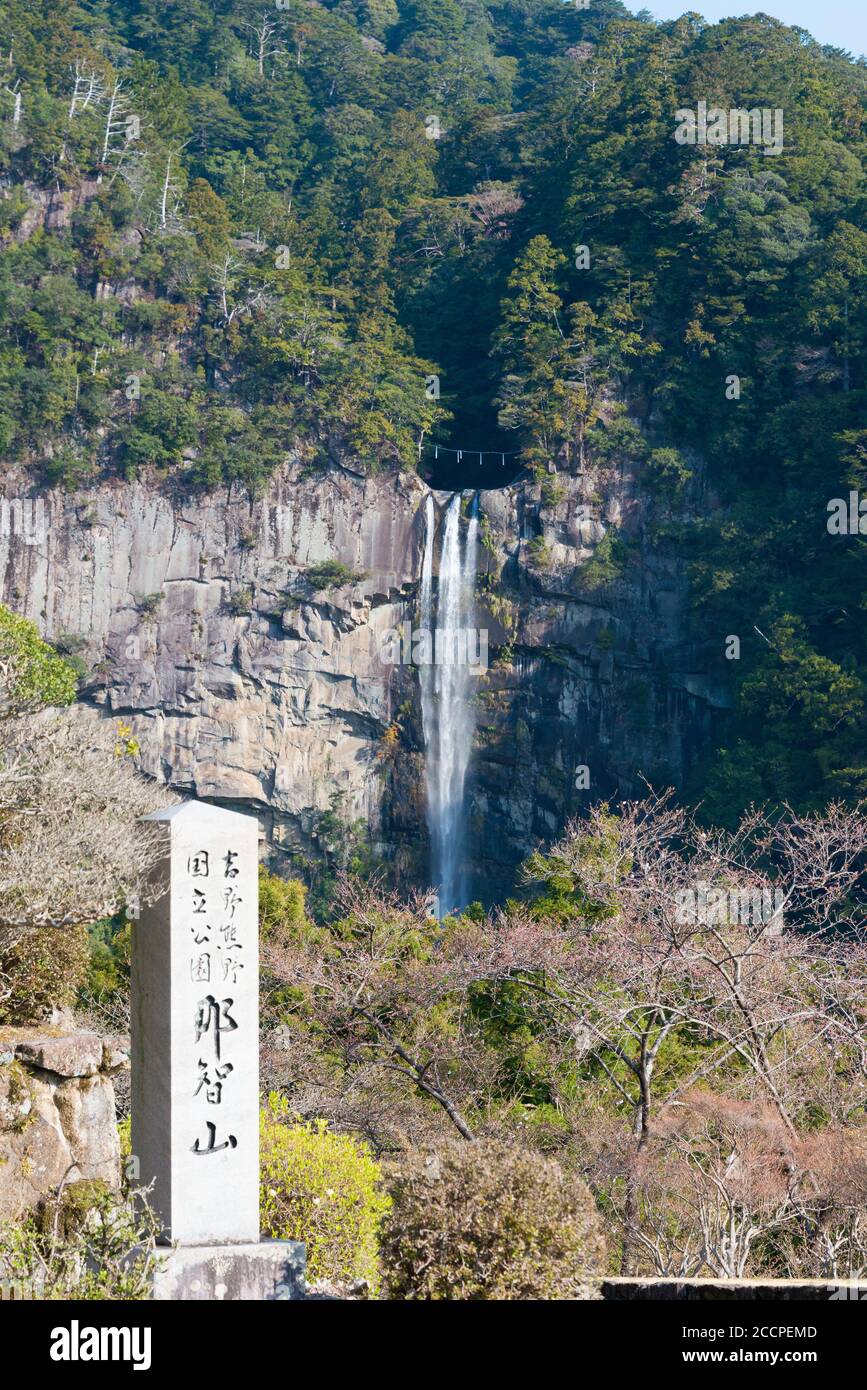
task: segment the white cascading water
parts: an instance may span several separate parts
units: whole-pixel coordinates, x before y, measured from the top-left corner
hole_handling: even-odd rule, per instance
[[[478,523],[475,497],[463,547],[461,543],[460,513],[461,495],[455,493],[446,511],[441,544],[435,625],[433,629],[433,584],[434,512],[432,497],[427,500],[426,538],[421,587],[421,622],[426,633],[434,632],[434,666],[423,667],[420,674],[426,761],[427,811],[432,850],[432,882],[438,894],[438,914],[441,918],[466,904],[465,847],[465,787],[474,729],[471,659],[477,650],[474,623],[474,596]]]
[[[433,630],[433,557],[435,537],[435,508],[432,495],[428,494],[426,500],[425,523],[425,537],[420,596],[420,619],[422,631],[430,636]],[[421,693],[423,733],[426,755],[432,744],[434,733],[434,708],[433,693],[434,667],[428,662],[420,666],[419,674]],[[426,783],[430,786],[430,769],[426,767]]]

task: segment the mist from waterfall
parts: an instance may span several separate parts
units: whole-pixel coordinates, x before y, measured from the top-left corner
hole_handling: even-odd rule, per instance
[[[461,495],[457,492],[448,504],[442,529],[435,619],[433,597],[433,563],[435,543],[435,514],[432,496],[426,502],[426,528],[421,587],[421,622],[423,630],[434,635],[435,662],[421,667],[420,677],[425,745],[427,814],[432,850],[431,878],[438,897],[438,915],[442,917],[466,904],[467,886],[463,865],[466,839],[465,787],[476,718],[472,702],[472,670],[468,656],[468,635],[474,628],[474,598],[478,528],[477,497],[473,501],[463,545],[460,525]]]

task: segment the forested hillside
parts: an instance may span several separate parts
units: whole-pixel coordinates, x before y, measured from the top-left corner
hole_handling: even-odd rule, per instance
[[[284,1301],[301,1264],[255,1238],[302,1241],[316,1299],[596,1300],[614,1272],[630,1278],[693,1280],[790,1279],[774,1297],[867,1298],[867,817],[867,64],[763,15],[708,25],[695,13],[664,24],[610,0],[0,0],[0,1292],[25,1300],[148,1298],[165,1268],[155,1238],[179,1240],[183,1297],[234,1302],[260,1256],[268,1262],[267,1302]],[[777,1338],[741,1359],[731,1325],[729,1360],[796,1357]]]
[[[664,25],[630,17],[618,0],[596,0],[587,12],[555,0],[339,0],[244,0],[2,4],[3,46],[0,296],[0,438],[6,463],[27,463],[41,481],[80,484],[114,472],[207,489],[236,480],[255,490],[290,447],[314,469],[424,468],[430,443],[515,451],[532,470],[637,461],[662,500],[663,529],[691,556],[696,638],[721,651],[727,634],[741,637],[741,660],[725,664],[736,689],[736,710],[709,765],[696,769],[692,794],[711,818],[730,820],[752,798],[789,799],[804,809],[865,793],[865,541],[827,533],[827,501],[866,484],[865,66],[763,16],[708,27],[696,14]],[[677,144],[674,111],[700,102],[784,112],[783,151]]]

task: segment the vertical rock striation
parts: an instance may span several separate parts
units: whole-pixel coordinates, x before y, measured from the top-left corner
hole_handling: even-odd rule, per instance
[[[418,616],[422,568],[430,493],[415,475],[383,474],[363,481],[340,472],[314,476],[292,463],[279,470],[261,499],[236,490],[192,495],[144,482],[108,482],[79,493],[44,492],[44,536],[0,527],[0,600],[31,619],[85,668],[79,718],[122,717],[140,741],[142,770],[184,793],[259,814],[277,860],[296,873],[309,858],[341,854],[362,824],[397,880],[428,883],[430,858],[425,809],[424,740],[418,671],[381,660],[385,633]],[[557,833],[591,796],[638,793],[642,774],[678,783],[726,701],[723,680],[709,675],[708,653],[688,638],[685,565],[648,534],[646,502],[624,469],[611,479],[558,477],[556,490],[526,482],[480,495],[477,622],[488,634],[492,665],[474,689],[476,731],[467,784],[466,856],[475,867],[471,895],[508,892],[515,865],[534,844]],[[622,554],[615,562],[600,544],[615,532]],[[589,767],[590,791],[575,786],[578,765]],[[24,495],[25,483],[8,476],[6,496]],[[438,512],[449,497],[434,494]]]

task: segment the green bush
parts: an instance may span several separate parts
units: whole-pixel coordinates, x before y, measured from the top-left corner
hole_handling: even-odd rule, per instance
[[[304,1241],[307,1248],[307,1277],[310,1282],[322,1280],[343,1284],[359,1280],[366,1280],[373,1294],[378,1290],[378,1231],[390,1201],[380,1185],[381,1171],[365,1145],[351,1137],[329,1132],[324,1121],[312,1123],[289,1123],[288,1101],[272,1092],[261,1118],[261,1183],[260,1217],[263,1236]]]
[[[259,875],[259,911],[260,939],[263,950],[260,980],[261,1023],[264,1031],[284,1023],[296,1010],[303,997],[300,989],[284,982],[271,969],[271,948],[279,949],[299,940],[316,929],[306,916],[305,904],[306,892],[305,885],[296,879],[284,879],[260,864]]]
[[[22,934],[0,932],[0,979],[4,986],[0,1012],[0,1025],[19,1025],[42,1021],[54,1008],[70,1008],[87,979],[90,964],[89,935],[87,925],[49,926],[26,928]]]
[[[592,556],[586,563],[577,567],[573,577],[575,587],[580,590],[595,589],[609,585],[620,579],[625,569],[629,556],[626,542],[613,531],[609,529],[594,549]]]
[[[90,668],[87,658],[88,639],[82,635],[69,633],[63,633],[51,644],[57,653],[74,672],[78,681],[84,680],[88,675]]]
[[[236,617],[244,617],[249,616],[253,603],[253,589],[249,586],[241,586],[232,591],[226,601],[226,607],[231,614]]]
[[[262,941],[279,940],[296,929],[303,927],[306,921],[306,887],[300,880],[283,878],[260,864],[259,873],[259,919]]]
[[[365,576],[355,572],[341,562],[334,560],[328,560],[309,568],[306,572],[304,578],[314,591],[331,589],[358,582]]]
[[[0,717],[28,714],[45,706],[67,706],[75,699],[77,690],[77,674],[40,636],[34,624],[0,604]]]
[[[48,1300],[149,1300],[157,1224],[148,1209],[140,1209],[130,1194],[118,1194],[101,1182],[84,1180],[66,1185],[57,1197],[46,1201],[39,1212],[16,1222],[0,1222],[0,1278],[11,1283],[18,1296]]]
[[[167,468],[182,462],[184,449],[193,445],[197,438],[198,417],[195,403],[150,384],[143,394],[139,409],[125,426],[121,434],[125,468],[128,477],[135,477],[141,468],[148,465]]]
[[[88,925],[88,969],[79,1000],[86,1006],[97,1000],[109,1000],[113,998],[123,998],[128,994],[131,944],[131,923],[123,912],[113,917],[101,919]]]
[[[542,571],[549,570],[553,564],[553,553],[550,545],[544,536],[536,536],[528,544],[529,563],[536,569]]]
[[[97,470],[93,459],[80,448],[66,443],[60,447],[52,457],[46,459],[43,466],[45,479],[49,486],[57,486],[72,490],[85,485],[92,480]]]
[[[381,1244],[381,1264],[388,1297],[403,1300],[552,1300],[587,1297],[586,1275],[603,1270],[604,1246],[601,1222],[590,1190],[582,1180],[566,1174],[557,1162],[532,1152],[488,1139],[452,1145],[435,1154],[415,1154],[396,1166],[388,1181],[393,1203],[384,1226]]]
[[[692,476],[692,469],[678,450],[671,448],[660,448],[652,451],[647,462],[647,474],[651,484],[663,495],[672,500],[678,498],[683,491]]]

